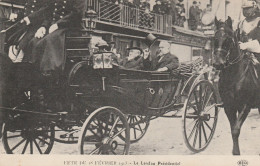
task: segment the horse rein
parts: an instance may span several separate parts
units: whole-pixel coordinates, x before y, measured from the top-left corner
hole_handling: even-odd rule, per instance
[[[213,53],[214,55],[216,51],[225,53],[226,54],[224,68],[227,68],[235,64],[236,64],[241,61],[244,57],[240,50],[239,45],[238,46],[238,50],[239,56],[238,56],[230,62],[230,58],[231,48],[228,49],[230,50],[226,50],[222,48],[222,46],[216,49],[216,50],[214,49]],[[232,36],[228,35],[228,38],[232,39],[233,46],[234,44],[235,46],[235,42]],[[224,31],[224,28],[220,28],[219,30],[215,32],[215,36],[216,34],[216,33],[220,31]]]

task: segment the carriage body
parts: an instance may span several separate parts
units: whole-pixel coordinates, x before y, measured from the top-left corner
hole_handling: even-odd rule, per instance
[[[187,111],[189,107],[196,105],[195,111],[203,110],[203,105],[199,106],[197,101],[193,103],[195,100],[194,93],[201,94],[199,98],[200,102],[207,101],[205,98],[213,96],[213,101],[209,103],[214,106],[215,93],[210,83],[206,79],[207,72],[200,70],[201,60],[182,64],[179,69],[169,72],[164,72],[146,71],[126,69],[112,63],[112,52],[99,52],[93,53],[90,45],[91,35],[91,31],[75,29],[67,33],[65,43],[66,47],[65,54],[64,70],[57,84],[53,87],[47,87],[49,95],[54,96],[50,101],[55,104],[62,105],[61,110],[52,113],[37,111],[30,98],[31,91],[30,88],[22,92],[27,98],[26,106],[24,103],[10,107],[2,107],[1,110],[8,113],[4,127],[4,136],[3,141],[7,153],[15,153],[13,148],[11,148],[9,140],[17,134],[24,139],[25,145],[21,151],[23,154],[30,143],[30,154],[34,143],[39,153],[49,153],[55,140],[62,143],[78,143],[80,153],[84,155],[84,144],[89,141],[92,145],[97,146],[102,145],[102,148],[95,149],[89,153],[92,154],[99,153],[106,154],[110,151],[119,154],[128,154],[130,142],[136,142],[143,137],[148,127],[151,120],[158,117],[168,117],[167,112],[177,111],[169,117],[182,117],[186,143],[190,150],[197,152],[204,150],[210,142],[215,128],[217,117],[216,107],[214,107],[214,111],[212,127],[204,142],[203,146],[193,147],[189,141],[186,131],[186,119],[209,121],[211,116],[208,114],[189,115]],[[38,150],[42,147],[37,146],[36,139],[48,145],[45,150]],[[114,139],[118,136],[125,146],[117,153],[116,151],[120,141]],[[200,128],[196,132],[203,129],[195,122],[195,128]],[[3,46],[5,54],[2,55],[7,57],[5,44]],[[130,129],[134,129],[134,133],[131,138]],[[89,130],[95,135],[87,135]],[[139,132],[136,136],[136,127],[138,127]],[[207,92],[205,88],[211,89]],[[77,132],[80,136],[75,136]],[[24,137],[24,135],[29,135],[29,137]],[[102,125],[96,124],[96,121]],[[16,66],[18,64],[10,64]]]

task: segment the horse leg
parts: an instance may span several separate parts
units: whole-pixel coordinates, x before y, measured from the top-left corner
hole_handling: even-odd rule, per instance
[[[239,137],[241,129],[242,126],[250,111],[250,107],[249,107],[246,105],[245,104],[242,108],[238,109],[238,114],[237,119],[232,130],[233,146],[233,155],[240,155],[239,141]]]
[[[234,131],[234,127],[236,123],[237,119],[237,114],[236,116],[237,111],[238,110],[234,109],[234,107],[224,107],[224,109],[230,124],[231,131],[233,143],[233,152],[232,152],[234,155],[234,150],[235,148],[237,152],[237,146],[239,150],[238,144],[238,140],[236,136],[233,131]]]

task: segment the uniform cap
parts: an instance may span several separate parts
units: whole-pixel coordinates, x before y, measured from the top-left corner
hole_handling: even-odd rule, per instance
[[[242,8],[255,7],[256,5],[256,1],[254,0],[244,0],[242,6]],[[258,1],[259,1],[260,0],[258,0]]]

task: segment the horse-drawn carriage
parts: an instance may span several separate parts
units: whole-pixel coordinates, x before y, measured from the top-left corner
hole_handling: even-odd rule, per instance
[[[182,123],[184,140],[188,148],[194,152],[199,152],[205,149],[209,144],[213,136],[216,127],[218,115],[218,109],[216,105],[216,96],[215,91],[212,85],[207,79],[207,72],[200,69],[201,59],[182,64],[178,69],[168,72],[145,71],[126,69],[118,65],[113,64],[112,59],[112,52],[100,52],[92,53],[89,47],[89,43],[91,38],[90,31],[86,30],[75,30],[66,36],[66,57],[65,68],[58,80],[54,83],[48,83],[48,77],[45,77],[46,85],[43,89],[45,96],[49,96],[48,102],[52,105],[52,111],[41,111],[34,102],[33,96],[36,91],[28,87],[21,90],[14,86],[9,88],[9,91],[17,91],[12,95],[3,96],[5,100],[12,101],[12,104],[4,105],[0,107],[1,111],[6,114],[3,127],[3,144],[7,153],[38,153],[49,154],[55,141],[69,144],[78,143],[79,152],[82,154],[128,154],[130,144],[136,142],[142,138],[148,129],[150,121],[158,117],[177,118],[182,118]],[[18,104],[16,98],[22,96],[25,98]],[[10,64],[18,68],[22,64]],[[29,67],[29,71],[34,71]]]

